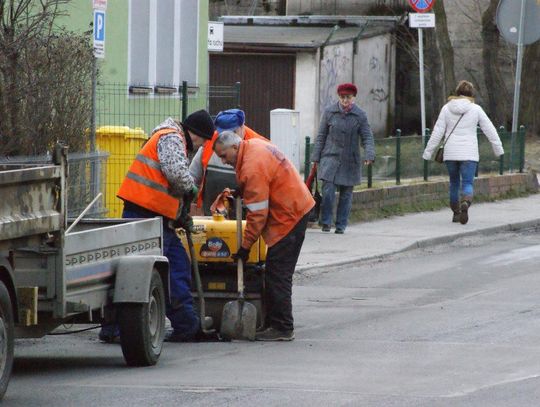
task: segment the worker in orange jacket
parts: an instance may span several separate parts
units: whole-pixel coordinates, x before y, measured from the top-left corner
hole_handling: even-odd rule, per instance
[[[242,110],[236,109],[230,109],[218,113],[214,122],[216,129],[211,140],[204,145],[197,153],[194,157],[190,165],[190,172],[195,182],[199,187],[200,190],[197,201],[197,207],[202,208],[204,215],[211,216],[211,211],[210,207],[220,193],[226,188],[236,189],[236,177],[234,168],[227,164],[223,164],[213,151],[213,145],[219,133],[228,130],[233,131],[242,139],[248,140],[254,138],[258,138],[264,140],[268,140],[245,125],[245,114]]]
[[[292,278],[304,239],[308,221],[308,216],[315,203],[308,189],[293,164],[273,144],[256,139],[243,140],[233,132],[225,131],[219,135],[214,144],[214,151],[221,160],[235,168],[238,187],[247,211],[247,222],[240,249],[233,257],[237,260],[247,261],[252,246],[261,235],[269,248],[267,252],[265,278],[266,329],[256,334],[256,340],[269,341],[294,340],[294,329],[292,311]]]
[[[213,120],[206,111],[200,110],[191,114],[182,122],[169,118],[155,128],[150,138],[141,149],[130,167],[116,195],[124,201],[123,218],[146,218],[161,217],[163,221],[163,252],[169,261],[171,302],[167,304],[167,316],[171,322],[173,330],[167,333],[165,341],[182,342],[200,339],[200,321],[193,307],[193,299],[191,293],[191,270],[188,256],[174,229],[178,227],[188,228],[192,227],[192,220],[182,208],[196,196],[197,188],[189,172],[189,164],[188,153],[200,147],[205,141],[210,139],[214,131]],[[106,325],[99,334],[100,339],[107,342],[113,342],[120,333],[114,325]]]

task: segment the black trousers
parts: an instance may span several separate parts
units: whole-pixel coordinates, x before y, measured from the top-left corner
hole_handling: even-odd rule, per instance
[[[265,280],[265,293],[266,315],[265,326],[274,328],[283,331],[294,330],[294,322],[292,314],[292,278],[305,236],[309,216],[309,212],[301,219],[289,233],[273,246],[268,249],[266,261]]]

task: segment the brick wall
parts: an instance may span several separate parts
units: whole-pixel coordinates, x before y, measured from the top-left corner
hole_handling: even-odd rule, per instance
[[[432,181],[410,185],[396,186],[358,191],[353,194],[353,201],[352,212],[368,211],[375,212],[386,209],[399,208],[404,212],[412,211],[416,208],[431,206],[435,207],[447,204],[449,181]],[[475,179],[475,202],[490,201],[499,198],[512,197],[539,192],[539,185],[536,172],[482,177]]]

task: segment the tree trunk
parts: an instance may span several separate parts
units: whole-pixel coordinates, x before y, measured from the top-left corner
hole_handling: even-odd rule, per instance
[[[483,46],[482,53],[485,85],[487,98],[488,113],[492,120],[497,125],[506,125],[509,119],[510,105],[511,96],[506,88],[503,76],[500,70],[500,51],[501,47],[500,40],[500,35],[495,20],[496,12],[499,0],[490,0],[489,6],[482,16],[482,33],[481,31]]]
[[[432,121],[434,123],[441,108],[456,85],[454,70],[454,52],[449,38],[446,14],[444,6],[444,0],[435,2],[434,10],[436,21],[436,29],[425,29],[426,36],[426,46],[425,48],[427,65],[429,69],[427,74],[431,89],[431,99]]]
[[[540,89],[538,85],[538,80],[540,77],[540,40],[532,44],[525,46],[521,87],[521,102],[520,100],[521,111],[519,123],[523,123],[527,128],[529,132],[540,136]]]

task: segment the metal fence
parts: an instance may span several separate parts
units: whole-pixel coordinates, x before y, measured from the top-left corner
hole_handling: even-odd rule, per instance
[[[430,133],[428,128],[424,144],[421,136],[402,136],[399,129],[394,136],[381,139],[375,139],[376,160],[374,164],[369,166],[367,170],[367,181],[368,187],[372,186],[374,180],[379,181],[389,181],[394,180],[398,186],[403,178],[411,179],[422,178],[427,181],[430,176],[436,176],[447,175],[446,167],[436,162],[422,160],[422,154],[425,146],[429,140]],[[478,167],[477,174],[497,173],[501,174],[506,171],[523,171],[525,159],[525,129],[522,125],[517,133],[508,132],[502,127],[498,130],[505,152],[501,158],[495,158],[490,144],[479,128],[477,133],[480,159]],[[310,162],[310,153],[313,148],[310,137],[306,137],[306,158],[304,170],[305,174],[309,174]]]
[[[106,162],[108,157],[108,153],[98,152],[92,153],[69,153],[67,158],[68,164],[67,192],[68,198],[68,217],[76,218],[101,191],[105,195],[104,187],[106,180]],[[19,156],[4,158],[0,158],[0,169],[5,170],[27,166],[32,166],[52,163],[52,158],[49,154],[37,156]],[[108,212],[104,205],[105,197],[94,204],[85,215],[87,217],[103,217]]]
[[[96,98],[95,119],[96,127],[105,126],[127,126],[131,128],[141,128],[147,134],[167,117],[182,119],[186,117],[189,112],[205,108],[213,117],[221,110],[239,106],[240,88],[240,82],[230,86],[217,86],[201,85],[197,87],[189,87],[185,81],[181,87],[167,86],[130,86],[126,84],[112,84],[106,83],[97,85]]]

